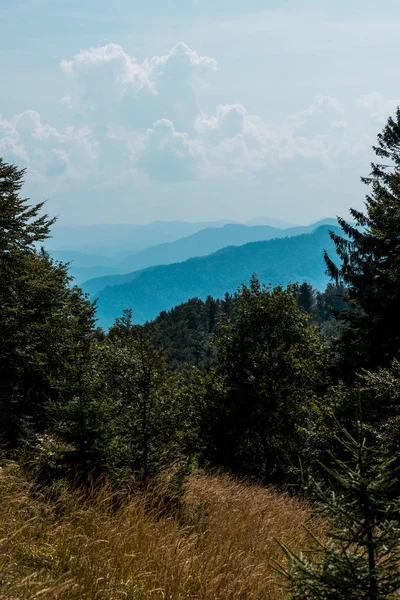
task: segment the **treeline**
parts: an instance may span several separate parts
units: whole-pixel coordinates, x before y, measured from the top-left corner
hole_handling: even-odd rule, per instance
[[[43,204],[31,205],[20,194],[25,172],[0,160],[0,434],[3,453],[30,464],[38,480],[46,484],[62,478],[79,483],[105,474],[119,483],[133,477],[142,483],[174,463],[182,475],[192,466],[225,468],[229,472],[285,487],[299,482],[299,475],[318,478],[326,485],[334,478],[336,461],[353,460],[353,466],[338,476],[340,485],[352,480],[354,496],[341,496],[349,515],[357,504],[360,529],[349,545],[364,548],[368,556],[366,576],[370,599],[378,598],[377,562],[382,509],[373,499],[366,481],[392,505],[399,492],[397,473],[389,481],[379,480],[384,468],[394,474],[399,465],[400,413],[400,321],[398,314],[400,303],[400,111],[390,118],[374,149],[382,163],[373,163],[371,176],[363,180],[370,186],[364,212],[350,210],[355,224],[339,219],[343,235],[332,234],[338,255],[324,257],[333,282],[324,293],[314,291],[308,284],[271,288],[262,287],[255,276],[235,294],[220,300],[192,300],[142,326],[134,325],[134,312],[126,310],[107,333],[96,327],[96,306],[76,287],[71,287],[67,266],[56,262],[37,246],[49,237],[53,220],[42,214]],[[302,566],[296,571],[309,582],[308,565],[290,557]],[[367,448],[373,446],[376,458],[370,460]]]
[[[212,365],[215,357],[215,350],[213,341],[219,332],[221,323],[225,317],[234,318],[236,308],[241,295],[241,291],[234,295],[226,293],[224,299],[215,299],[210,296],[204,301],[198,298],[194,298],[168,311],[164,311],[155,319],[146,323],[143,327],[144,332],[155,345],[163,350],[169,368],[175,369],[186,363],[190,363],[201,368]],[[346,289],[343,285],[329,284],[324,292],[317,291],[309,284],[305,282],[300,285],[291,288],[297,300],[297,304],[300,310],[307,313],[310,317],[309,324],[316,325],[329,341],[339,336],[341,324],[340,313],[347,306],[346,297]]]

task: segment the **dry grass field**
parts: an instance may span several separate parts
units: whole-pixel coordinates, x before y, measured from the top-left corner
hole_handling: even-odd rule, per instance
[[[55,502],[32,493],[31,486],[14,464],[0,469],[0,598],[10,600],[34,599],[101,600],[127,599],[131,600],[276,600],[286,597],[277,585],[272,560],[281,560],[282,556],[275,537],[297,549],[307,546],[307,537],[302,526],[310,517],[308,507],[297,500],[260,486],[243,483],[223,475],[199,475],[190,477],[179,513],[169,514],[163,509],[156,492],[131,494],[116,506],[115,497],[107,486],[92,492],[84,499],[69,491],[62,493]],[[307,525],[318,535],[319,523],[311,520]]]

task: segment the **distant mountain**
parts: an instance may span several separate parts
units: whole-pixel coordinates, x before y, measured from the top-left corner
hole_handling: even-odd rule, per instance
[[[72,285],[76,285],[80,286],[86,281],[90,280],[97,279],[107,276],[117,276],[120,272],[118,268],[108,267],[100,265],[93,267],[84,267],[74,266],[72,263],[69,267],[69,272],[73,279]]]
[[[337,225],[336,220],[332,219],[325,220],[308,226],[300,226],[287,229],[280,229],[268,226],[249,226],[241,224],[229,224],[222,227],[206,228],[190,236],[165,244],[156,245],[122,259],[118,263],[119,273],[128,273],[157,265],[166,265],[184,261],[190,258],[206,256],[228,246],[238,246],[255,241],[264,241],[281,237],[289,237],[312,232],[322,224]],[[108,285],[116,285],[128,282],[130,278],[123,275],[110,275],[112,276],[100,277],[97,281],[87,281],[84,288],[95,294]]]
[[[73,251],[88,254],[100,254],[110,257],[135,252],[153,245],[172,241],[185,237],[209,226],[220,227],[232,221],[226,220],[213,222],[186,222],[180,221],[162,222],[158,221],[144,225],[120,224],[88,225],[72,225],[62,226],[56,224],[52,229],[52,238],[46,241],[46,248],[50,251]]]
[[[156,245],[129,256],[120,261],[120,268],[123,273],[156,265],[181,262],[190,258],[205,256],[230,245],[241,245],[253,241],[261,241],[279,237],[282,230],[267,226],[258,226],[252,227],[241,224],[229,224],[222,227],[209,227],[187,237],[168,243]]]
[[[67,251],[51,250],[50,253],[52,257],[58,261],[65,262],[70,262],[77,265],[81,267],[94,267],[99,265],[108,266],[115,266],[114,260],[106,256],[97,255],[93,254],[85,254],[80,252],[72,251]]]
[[[77,252],[71,251],[62,251],[54,250],[49,253],[56,260],[65,263],[69,263],[69,274],[74,277],[74,283],[79,285],[88,279],[97,278],[107,275],[119,274],[120,270],[115,264],[113,260],[108,257]]]
[[[155,221],[146,225],[123,224],[71,225],[55,225],[51,230],[52,237],[46,241],[45,247],[50,251],[72,251],[87,254],[95,254],[110,257],[119,257],[139,251],[152,246],[174,241],[191,235],[203,229],[212,227],[220,228],[227,224],[234,224],[235,222],[229,219],[207,222],[195,222],[173,221],[167,222]],[[280,229],[294,227],[289,223],[265,217],[246,222],[246,226],[268,226]]]
[[[271,227],[284,229],[293,227],[297,226],[295,224],[281,220],[268,217],[259,217],[248,221],[244,224],[251,226],[264,225],[271,226]]]
[[[90,279],[82,283],[81,286],[84,292],[89,294],[93,297],[97,297],[101,290],[113,286],[118,286],[132,282],[145,272],[154,270],[157,267],[147,267],[149,268],[138,270],[133,272],[117,275],[108,275]]]
[[[227,292],[233,293],[243,283],[247,283],[255,272],[263,283],[275,285],[298,281],[307,281],[317,288],[324,288],[328,280],[326,275],[323,254],[324,248],[334,255],[334,246],[329,236],[329,230],[336,229],[329,225],[323,225],[311,233],[267,241],[249,243],[242,246],[230,246],[206,257],[190,259],[184,262],[154,267],[140,272],[126,275],[127,281],[119,285],[108,286],[93,296],[98,296],[98,316],[100,324],[105,327],[110,326],[115,318],[120,315],[125,308],[132,308],[135,322],[141,323],[154,318],[163,310],[167,310],[193,297],[204,299],[209,295],[220,298]],[[86,291],[90,290],[90,282],[82,287]]]

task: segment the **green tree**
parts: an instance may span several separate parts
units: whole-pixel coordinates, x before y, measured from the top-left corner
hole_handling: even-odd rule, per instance
[[[300,286],[298,292],[297,299],[299,307],[307,313],[311,315],[313,311],[315,300],[314,291],[311,285],[304,281]]]
[[[1,373],[0,388],[0,437],[3,447],[14,448],[20,439],[35,431],[43,431],[46,425],[45,403],[55,392],[51,382],[58,376],[63,377],[64,366],[68,361],[72,350],[71,345],[76,336],[74,332],[78,329],[83,337],[90,336],[94,326],[94,307],[77,288],[70,288],[67,266],[53,262],[46,252],[37,249],[37,245],[49,237],[53,219],[42,213],[43,203],[32,205],[19,195],[23,182],[24,171],[0,159],[0,369]]]
[[[400,597],[400,573],[398,568],[400,557],[400,528],[399,517],[400,501],[398,497],[393,500],[393,491],[397,484],[396,470],[393,458],[389,458],[376,449],[367,444],[367,432],[359,422],[356,438],[344,431],[340,440],[346,459],[335,459],[333,468],[327,470],[331,486],[312,480],[308,482],[307,491],[317,501],[318,511],[328,524],[325,541],[314,538],[313,547],[302,554],[296,555],[286,546],[281,546],[289,562],[289,568],[277,571],[287,579],[288,597],[292,600],[314,599],[319,600],[381,600]]]
[[[255,476],[267,480],[279,481],[286,478],[290,460],[298,461],[297,456],[302,444],[301,428],[306,418],[311,399],[323,382],[323,371],[327,354],[327,348],[316,327],[308,325],[309,316],[299,310],[297,303],[297,286],[289,286],[286,290],[280,287],[273,289],[263,288],[254,276],[249,287],[243,286],[236,298],[234,317],[223,321],[216,341],[217,363],[213,383],[208,393],[209,401],[209,418],[205,420],[204,429],[208,434],[208,457],[214,463],[222,465],[242,474]]]
[[[326,467],[332,468],[333,455],[339,459],[343,458],[343,446],[338,442],[343,428],[353,436],[357,435],[357,420],[359,399],[362,398],[364,428],[373,444],[384,453],[395,458],[395,465],[400,465],[400,363],[394,360],[390,368],[380,368],[376,371],[364,371],[356,377],[351,386],[341,382],[330,387],[321,399],[311,404],[306,425],[305,442],[302,458],[304,470],[321,479],[326,477]],[[400,492],[400,482],[396,491]]]
[[[164,410],[161,389],[164,379],[164,356],[147,337],[143,329],[132,323],[132,310],[126,310],[121,318],[117,319],[109,333],[108,360],[108,386],[113,390],[120,413],[118,424],[118,432],[121,442],[121,461],[145,480],[159,469],[163,461],[162,452],[165,423],[163,423]]]
[[[164,444],[169,462],[191,462],[200,460],[204,450],[204,440],[202,436],[202,421],[206,406],[206,382],[207,374],[193,365],[188,364],[167,375],[161,391],[163,400],[165,430],[166,434]]]
[[[64,468],[63,476],[68,473],[73,479],[86,483],[89,477],[95,478],[104,473],[113,473],[117,464],[117,422],[118,412],[116,404],[108,389],[104,364],[104,348],[101,344],[90,343],[75,346],[74,356],[64,367],[64,377],[56,382],[58,395],[55,400],[49,402],[46,407],[48,412],[50,424],[48,431],[60,440],[64,449],[57,469]]]
[[[373,369],[378,366],[388,366],[393,358],[398,356],[400,345],[400,321],[398,317],[398,309],[400,302],[400,111],[398,107],[394,118],[389,118],[386,126],[378,136],[377,145],[373,147],[376,156],[384,162],[373,162],[370,176],[362,179],[372,190],[366,197],[365,212],[350,209],[355,224],[348,223],[342,218],[338,219],[344,233],[342,236],[332,232],[331,236],[335,244],[339,265],[325,253],[328,272],[338,282],[344,283],[348,290],[348,309],[345,315],[347,324],[342,331],[340,347],[342,358],[342,375],[349,376],[363,368]]]

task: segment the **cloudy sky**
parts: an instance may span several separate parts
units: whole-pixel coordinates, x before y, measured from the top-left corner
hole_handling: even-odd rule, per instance
[[[400,3],[396,0],[291,0],[83,0],[0,0],[2,76],[0,86],[0,156],[27,169],[25,192],[36,201],[48,199],[47,212],[59,215],[59,223],[143,223],[155,220],[209,220],[226,218],[244,221],[261,215],[302,223],[337,214],[346,215],[349,206],[362,207],[365,190],[358,176],[368,174],[372,143],[400,100],[399,57],[400,53]]]

